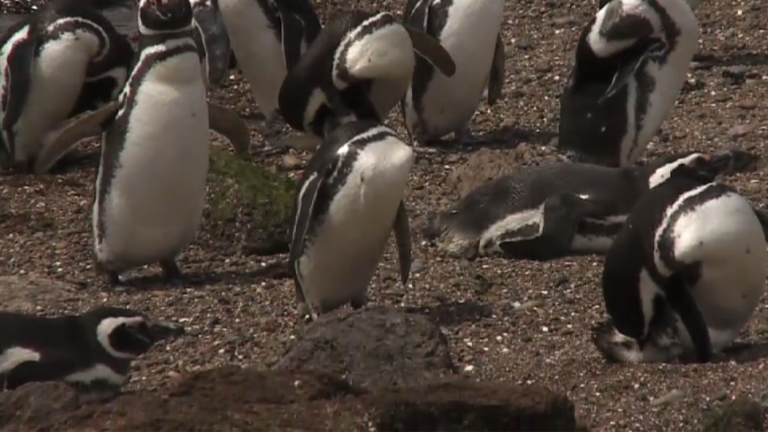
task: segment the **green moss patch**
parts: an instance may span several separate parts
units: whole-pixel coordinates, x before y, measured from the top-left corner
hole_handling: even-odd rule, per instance
[[[213,147],[211,153],[211,157],[208,181],[207,202],[204,224],[200,239],[203,244],[215,244],[219,252],[225,254],[266,255],[287,252],[291,225],[290,220],[296,184],[290,178],[249,161],[240,158],[226,151]]]
[[[732,432],[737,431],[741,432],[764,431],[765,429],[763,418],[763,409],[759,402],[743,397],[739,397],[732,401],[726,402],[704,415],[703,423],[703,432]]]

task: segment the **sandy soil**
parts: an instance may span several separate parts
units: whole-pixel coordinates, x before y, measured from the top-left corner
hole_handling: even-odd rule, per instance
[[[590,341],[589,328],[604,317],[599,285],[601,257],[567,258],[547,264],[486,258],[469,264],[443,257],[415,232],[412,282],[406,291],[397,284],[395,251],[391,244],[370,289],[375,303],[424,309],[438,318],[449,338],[454,359],[465,376],[526,384],[539,383],[566,394],[575,402],[579,416],[595,431],[699,430],[703,412],[740,395],[759,399],[768,388],[767,361],[757,351],[748,359],[704,365],[663,365],[621,366],[605,364]],[[139,309],[159,317],[185,322],[192,336],[158,348],[137,363],[130,387],[150,389],[165,386],[168,377],[226,364],[273,366],[297,330],[293,306],[293,283],[279,267],[286,255],[263,256],[243,236],[266,203],[257,199],[226,203],[232,196],[219,189],[210,201],[229,208],[225,216],[210,209],[199,238],[182,256],[179,263],[192,279],[181,286],[167,286],[153,278],[142,280],[140,286],[121,290],[109,289],[93,274],[90,211],[97,157],[92,143],[82,146],[80,160],[48,176],[0,176],[0,275],[34,275],[56,279],[74,286],[78,294],[35,304],[37,311],[52,313],[79,311],[102,302]],[[519,0],[507,3],[503,32],[507,51],[506,82],[503,99],[491,110],[483,103],[474,120],[474,132],[491,137],[491,144],[419,156],[407,196],[413,226],[418,226],[429,211],[437,211],[454,201],[470,176],[458,174],[477,151],[488,152],[509,163],[509,171],[522,164],[537,164],[556,159],[548,144],[557,133],[559,96],[570,66],[578,31],[594,12],[596,2],[557,0]],[[696,12],[702,31],[700,50],[679,102],[646,156],[650,157],[683,149],[714,150],[733,147],[762,153],[768,133],[768,6],[758,1],[706,1]],[[237,109],[252,125],[254,155],[265,145],[255,131],[257,109],[242,78],[234,72],[214,98]],[[727,180],[760,207],[766,207],[768,171],[762,164],[757,170]],[[257,163],[281,176],[298,177],[308,153],[293,153],[258,159]],[[764,301],[742,339],[757,343],[768,337],[768,299]],[[402,1],[351,2],[362,7],[400,11]],[[350,3],[333,0],[318,7],[323,16]],[[140,277],[159,273],[155,266],[134,273]],[[389,122],[405,134],[399,118],[393,114]],[[671,393],[678,396],[661,405],[654,401]],[[515,312],[516,303],[532,306]]]

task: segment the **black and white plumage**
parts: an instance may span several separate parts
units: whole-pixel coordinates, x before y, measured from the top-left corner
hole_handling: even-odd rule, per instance
[[[297,63],[299,58],[317,37],[322,27],[319,19],[310,0],[218,0],[221,12],[227,27],[238,65],[249,84],[255,101],[270,122],[276,118],[280,86],[288,71]]]
[[[669,115],[685,81],[689,65],[698,47],[699,27],[691,8],[684,0],[612,0],[604,6],[582,31],[576,50],[574,65],[561,98],[558,148],[576,159],[611,166],[628,166],[639,160],[651,139]]]
[[[645,191],[666,179],[675,167],[685,165],[714,175],[731,173],[749,168],[757,157],[735,149],[715,155],[694,152],[661,157],[643,166],[615,168],[579,163],[559,163],[522,168],[514,173],[485,183],[472,191],[456,204],[432,219],[426,229],[428,237],[434,237],[439,248],[450,255],[471,258],[478,256],[498,255],[510,258],[545,261],[579,254],[603,254],[610,248],[614,236],[620,231],[629,212]]]
[[[748,322],[765,290],[767,247],[763,215],[759,214],[745,198],[726,185],[714,182],[712,178],[683,166],[676,168],[668,179],[648,192],[635,206],[606,256],[602,279],[603,296],[610,320],[594,329],[593,340],[606,359],[617,362],[660,362],[690,358],[705,363],[733,342],[740,331]]]
[[[293,146],[313,149],[340,118],[380,121],[385,118],[406,92],[415,66],[415,53],[431,62],[436,68],[446,75],[451,76],[455,73],[455,65],[450,56],[436,40],[422,31],[400,21],[388,12],[375,13],[356,10],[340,13],[331,19],[293,69],[286,76],[279,92],[279,109],[286,122],[293,128],[317,139]]]
[[[370,121],[353,121],[340,126],[327,137],[311,158],[300,180],[293,214],[294,222],[289,260],[296,287],[296,294],[302,316],[309,312],[313,318],[349,303],[354,307],[362,307],[367,301],[368,286],[382,257],[390,233],[394,227],[402,284],[406,284],[410,273],[411,257],[410,229],[404,199],[409,174],[415,158],[413,150],[398,138],[394,131],[378,123]]]
[[[102,1],[54,0],[10,27],[0,38],[0,168],[15,168],[25,171],[30,170],[42,148],[42,137],[71,115],[99,104],[115,95],[123,86],[133,58],[133,53],[128,42],[97,9],[124,4],[124,0]]]
[[[83,392],[117,392],[131,377],[130,367],[133,360],[146,353],[159,341],[184,334],[184,329],[181,325],[153,320],[140,312],[116,307],[99,307],[81,314],[50,317],[10,312],[0,312],[0,389],[11,390],[31,382],[62,381],[71,384]]]
[[[487,103],[491,106],[500,98],[505,76],[505,50],[500,31],[504,16],[504,0],[408,0],[405,7],[404,18],[406,22],[436,38],[451,56],[456,64],[456,73],[450,77],[443,75],[428,62],[417,57],[412,82],[402,102],[403,117],[410,135],[419,142],[427,143],[435,141],[453,132],[459,142],[471,139],[468,126],[487,87]]]
[[[220,83],[228,73],[231,52],[229,36],[219,6],[219,0],[189,0],[192,6],[194,30],[193,35],[198,45],[202,60],[203,75],[207,86]]]

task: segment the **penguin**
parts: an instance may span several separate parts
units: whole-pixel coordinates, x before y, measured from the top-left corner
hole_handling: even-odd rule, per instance
[[[207,87],[221,82],[226,77],[229,67],[231,50],[229,36],[219,6],[219,0],[190,0],[193,12],[194,37],[202,59],[201,64]]]
[[[307,134],[295,140],[284,140],[278,145],[310,150],[315,149],[337,121],[329,117],[344,107],[351,113],[345,119],[381,122],[407,91],[415,65],[414,52],[428,61],[441,73],[452,77],[457,67],[449,53],[431,36],[409,24],[401,22],[388,12],[366,12],[359,9],[338,13],[332,18],[282,82],[278,98],[280,112],[287,124],[297,131]]]
[[[698,46],[699,26],[690,6],[683,0],[613,0],[604,5],[582,31],[576,48],[574,64],[561,97],[558,149],[576,161],[589,162],[614,167],[632,165],[642,156],[649,142],[669,115],[685,81],[688,69]]]
[[[67,147],[81,138],[101,133],[101,158],[96,181],[93,207],[93,232],[97,271],[105,275],[109,285],[122,284],[120,274],[132,268],[158,261],[167,280],[176,280],[182,275],[175,258],[195,237],[202,218],[210,151],[208,140],[209,116],[205,82],[200,66],[200,55],[193,34],[192,5],[186,0],[140,0],[138,17],[140,34],[138,59],[118,100],[78,118],[58,132],[50,148]]]
[[[437,215],[430,216],[424,230],[427,238],[436,242],[438,248],[450,256],[471,259],[481,256],[498,256],[515,259],[546,261],[577,255],[606,253],[634,205],[647,190],[667,178],[674,168],[684,165],[715,175],[744,171],[754,166],[758,156],[738,150],[728,150],[713,155],[696,152],[679,153],[658,158],[642,166],[616,168],[580,163],[558,163],[520,168],[517,172],[490,181],[476,188],[451,207]]]
[[[99,69],[128,68],[132,61],[132,54],[125,49],[126,40],[98,10],[113,6],[126,6],[126,0],[55,0],[11,26],[0,38],[0,168],[29,171],[41,149],[41,138],[70,115],[75,108],[87,77],[98,75]],[[90,98],[103,98],[105,93],[90,90]],[[107,88],[107,96],[124,83],[115,82],[115,87]]]
[[[767,252],[767,235],[759,216],[749,201],[731,187],[714,181],[712,176],[682,165],[673,170],[666,180],[648,191],[636,204],[606,255],[602,277],[602,290],[606,311],[611,319],[593,329],[593,342],[608,361],[629,363],[681,361],[707,362],[731,345],[753,314],[765,289]]]
[[[409,135],[419,142],[431,143],[453,132],[457,141],[465,143],[478,140],[469,133],[468,125],[478,106],[487,87],[487,105],[492,106],[500,98],[505,76],[505,49],[500,31],[503,20],[504,0],[407,0],[403,17],[406,22],[436,38],[451,56],[458,66],[455,75],[448,77],[436,72],[430,63],[421,58],[417,58],[411,84],[401,104],[401,109]]]
[[[411,242],[409,222],[404,200],[409,174],[415,158],[412,148],[400,140],[393,130],[377,122],[355,120],[341,124],[330,132],[311,158],[300,180],[294,206],[289,265],[294,278],[299,314],[303,317],[309,314],[312,319],[349,303],[354,308],[363,307],[368,301],[368,286],[382,257],[390,232],[394,230],[398,255],[401,282],[405,286],[409,278],[411,262]]]
[[[236,63],[250,86],[253,97],[267,121],[267,128],[271,128],[278,117],[278,94],[281,84],[287,73],[297,62],[301,55],[317,37],[322,27],[320,21],[310,0],[218,0],[223,19],[231,39],[232,50],[236,56]],[[231,67],[234,56],[226,59]]]
[[[81,314],[50,317],[12,312],[0,312],[0,385],[3,389],[12,390],[31,382],[61,381],[70,384],[82,394],[96,393],[115,394],[130,378],[131,362],[147,352],[158,342],[181,336],[185,333],[184,327],[175,323],[153,320],[144,314],[133,310],[108,306],[99,306]]]

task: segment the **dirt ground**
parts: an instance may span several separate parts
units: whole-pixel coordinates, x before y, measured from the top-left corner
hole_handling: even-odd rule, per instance
[[[705,413],[738,396],[761,400],[768,389],[768,361],[757,351],[747,358],[704,365],[607,365],[590,342],[590,328],[605,317],[599,287],[602,257],[569,258],[548,263],[481,259],[470,264],[443,257],[414,229],[414,259],[412,279],[407,291],[398,285],[394,248],[391,244],[370,289],[374,303],[424,310],[438,319],[450,341],[452,354],[462,374],[472,378],[543,385],[570,396],[581,419],[595,431],[699,430]],[[93,143],[82,146],[80,160],[48,176],[0,176],[0,276],[29,275],[52,278],[73,286],[77,293],[60,302],[54,294],[34,305],[40,313],[76,312],[104,303],[144,310],[156,317],[183,322],[190,331],[186,338],[158,347],[135,364],[130,388],[153,389],[168,386],[168,378],[227,364],[267,368],[275,364],[297,331],[292,283],[281,265],[287,255],[264,255],[281,250],[280,241],[263,240],[263,228],[284,216],[284,207],[266,202],[264,197],[284,203],[284,196],[258,190],[262,182],[253,184],[255,197],[233,188],[237,181],[212,183],[206,220],[198,240],[180,256],[180,265],[192,278],[180,286],[167,286],[152,278],[144,279],[135,287],[117,290],[107,288],[93,273],[90,210],[97,159]],[[420,155],[412,174],[407,200],[413,228],[420,226],[428,212],[440,210],[456,199],[466,183],[488,175],[478,163],[469,163],[476,175],[459,175],[477,151],[509,163],[509,171],[521,164],[537,164],[556,159],[548,145],[557,132],[559,96],[571,65],[577,34],[595,11],[597,1],[519,0],[507,2],[503,31],[507,54],[504,98],[490,110],[483,102],[474,120],[474,132],[491,138],[490,144],[468,148],[447,147],[445,152]],[[768,6],[759,0],[706,1],[695,11],[701,26],[700,50],[678,103],[646,157],[687,149],[710,151],[732,147],[762,153],[768,136]],[[266,144],[255,130],[258,109],[251,100],[248,86],[235,71],[213,98],[238,110],[252,126],[254,155]],[[768,204],[768,171],[763,162],[757,170],[726,179],[762,209]],[[295,152],[257,159],[257,164],[280,176],[298,177],[309,154]],[[768,298],[764,300],[741,339],[758,344],[768,338]],[[401,11],[402,1],[351,2],[367,9]],[[322,17],[351,3],[336,0],[317,3]],[[154,265],[131,276],[152,276],[160,271]],[[406,136],[399,117],[393,114],[388,122]],[[255,229],[259,232],[255,241],[245,234]],[[238,170],[235,179],[249,178]],[[530,307],[515,310],[519,302]]]

